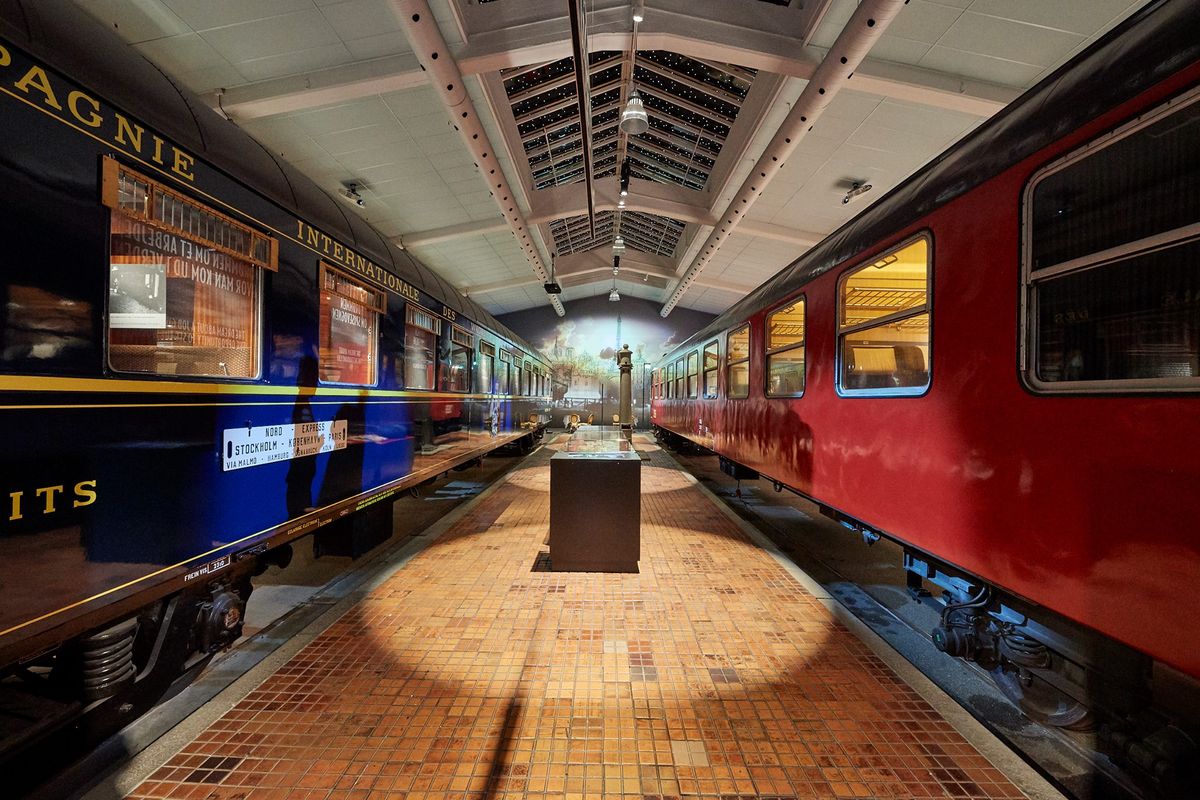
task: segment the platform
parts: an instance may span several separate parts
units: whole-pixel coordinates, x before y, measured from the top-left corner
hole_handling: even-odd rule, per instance
[[[939,714],[930,687],[901,679],[877,643],[862,640],[738,524],[670,456],[639,435],[643,464],[641,573],[550,573],[545,562],[551,442],[466,507],[461,516],[277,670],[242,696],[217,698],[230,708],[161,764],[136,764],[109,789],[149,776],[129,796],[141,798],[367,798],[531,797],[1010,798],[1051,796],[1030,788],[1010,755],[980,752],[981,733],[952,710]]]

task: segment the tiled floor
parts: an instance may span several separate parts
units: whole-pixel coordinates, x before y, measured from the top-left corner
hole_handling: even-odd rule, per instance
[[[446,533],[153,774],[132,796],[147,798],[482,798],[812,798],[1020,798],[1022,794],[862,643],[846,630],[768,555],[750,542],[662,452],[652,448],[643,467],[641,574],[557,573],[543,569],[549,510],[549,453],[543,449]]]

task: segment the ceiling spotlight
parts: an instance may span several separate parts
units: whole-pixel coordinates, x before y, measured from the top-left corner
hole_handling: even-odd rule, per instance
[[[338,193],[340,197],[360,207],[365,207],[365,202],[363,198],[357,190],[359,184],[351,182],[343,186],[342,190]]]
[[[612,248],[614,256],[619,257],[625,251],[625,242],[623,238],[620,234],[617,234],[614,239]]]
[[[644,0],[633,0],[632,5],[632,18],[635,23],[641,23],[644,19]]]
[[[851,187],[841,201],[844,204],[848,204],[853,200],[872,189],[872,185],[865,182],[851,181]]]
[[[622,198],[618,200],[617,208],[624,209],[626,206],[626,202],[624,198]]]
[[[620,130],[628,135],[639,135],[646,132],[649,127],[648,116],[641,98],[636,88],[632,88],[625,108],[621,115]]]

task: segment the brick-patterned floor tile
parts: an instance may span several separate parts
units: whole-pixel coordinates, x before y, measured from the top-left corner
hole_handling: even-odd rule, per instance
[[[596,797],[747,800],[751,798],[1018,798],[1022,795],[925,702],[707,500],[666,455],[643,437],[642,560],[637,574],[556,573],[545,553],[549,511],[549,447],[534,455],[443,535],[148,778],[132,795],[141,798],[490,798],[558,799]]]

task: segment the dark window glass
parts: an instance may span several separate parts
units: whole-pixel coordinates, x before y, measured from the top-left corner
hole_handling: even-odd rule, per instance
[[[489,355],[481,355],[479,358],[479,383],[480,391],[486,393],[492,393],[496,390],[493,382],[494,366],[495,360],[493,356]]]
[[[1037,377],[1044,382],[1200,378],[1200,242],[1192,242],[1040,282],[1037,286],[1038,328],[1037,351]]]
[[[1042,179],[1034,190],[1032,216],[1032,271],[1200,222],[1200,103],[1192,103]]]
[[[449,375],[448,390],[458,392],[469,392],[470,386],[471,348],[452,342],[449,360]]]
[[[1118,386],[1078,386],[1093,390],[1196,388],[1200,370],[1200,184],[1200,102],[1191,99],[1147,117],[1140,130],[1090,144],[1077,161],[1036,179],[1028,228],[1032,261],[1027,267],[1030,286],[1027,301],[1030,334],[1031,376],[1041,383],[1072,389],[1072,384],[1120,382]]]
[[[405,387],[409,389],[434,389],[435,355],[437,344],[437,335],[429,331],[410,324],[406,327],[404,356],[405,372]]]

